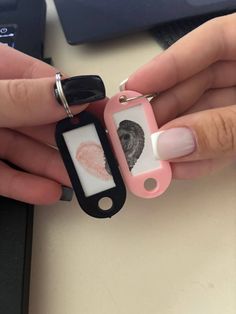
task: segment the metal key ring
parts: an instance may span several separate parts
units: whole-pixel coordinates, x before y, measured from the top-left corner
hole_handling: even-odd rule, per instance
[[[61,82],[61,78],[62,76],[60,72],[58,72],[55,77],[56,79],[56,85],[57,91],[56,91],[59,98],[60,98],[61,102],[62,103],[67,115],[69,118],[73,118],[74,116],[71,111],[65,96],[62,86]]]
[[[122,104],[129,102],[139,99],[144,98],[153,98],[159,95],[156,93],[152,93],[154,94],[150,94],[142,95],[134,97],[128,98],[124,95],[122,95],[119,99],[120,103],[124,103]]]

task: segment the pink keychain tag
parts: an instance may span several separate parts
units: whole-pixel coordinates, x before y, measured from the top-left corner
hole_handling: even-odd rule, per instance
[[[106,126],[124,181],[131,192],[137,196],[144,198],[153,198],[162,194],[168,187],[171,181],[171,168],[168,162],[157,160],[154,156],[151,139],[151,135],[157,132],[158,128],[154,114],[150,103],[147,98],[139,93],[132,91],[122,91],[111,98],[105,107],[104,118]]]

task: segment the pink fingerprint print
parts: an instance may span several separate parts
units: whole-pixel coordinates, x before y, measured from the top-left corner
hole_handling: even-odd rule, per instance
[[[102,180],[111,180],[111,176],[107,171],[105,167],[105,161],[104,152],[101,146],[101,145],[98,144],[94,142],[85,142],[81,144],[80,145],[76,154],[76,158],[81,165],[87,172],[96,177]]]

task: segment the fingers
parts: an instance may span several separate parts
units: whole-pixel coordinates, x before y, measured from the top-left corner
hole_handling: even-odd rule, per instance
[[[236,105],[232,106],[204,111],[180,117],[168,123],[162,127],[158,133],[153,136],[153,147],[157,158],[166,160],[189,161],[220,158],[221,157],[227,158],[234,157],[236,153]]]
[[[152,60],[147,64],[142,67],[132,75],[130,77],[125,85],[126,89],[136,90],[144,94],[148,93],[159,92],[166,90],[207,68],[212,64],[219,60],[236,60],[236,43],[231,39],[236,37],[236,30],[235,26],[236,22],[236,13],[222,18],[214,19],[204,24],[178,41],[163,53]]]
[[[55,132],[56,124],[49,124],[47,125],[31,127],[18,128],[17,131],[18,132],[38,141],[39,142],[53,146],[56,146],[55,137]]]
[[[195,179],[209,175],[211,175],[220,170],[233,163],[233,158],[228,158],[230,159],[215,159],[200,161],[186,162],[174,163],[171,165],[172,169],[172,174],[174,179],[179,179],[183,180],[184,179],[191,180]]]
[[[53,123],[66,117],[65,111],[63,107],[59,105],[55,98],[54,93],[55,75],[56,69],[42,62],[14,50],[8,47],[0,47],[1,57],[8,61],[2,62],[0,66],[0,92],[1,96],[0,105],[0,127],[17,127],[37,125]],[[73,103],[73,105],[77,103],[88,103],[103,98],[105,93],[103,85],[100,79],[94,76],[90,78],[82,77],[78,80],[64,81],[65,85],[64,91]],[[83,110],[88,105],[82,105],[78,106],[73,106],[72,113],[76,114]],[[91,95],[84,89],[85,84],[87,89],[91,89]]]
[[[55,81],[55,77],[56,69],[49,65],[9,47],[2,45],[0,46],[1,58],[5,61],[0,63],[0,91],[1,95],[0,106],[0,126],[14,127],[18,126],[40,124],[44,121],[46,123],[59,120],[65,117],[65,111],[57,102],[53,94],[53,88]],[[84,108],[77,107],[72,110],[75,114],[79,112]],[[31,80],[27,78],[40,78],[52,76],[52,78],[48,78]]]
[[[10,47],[4,45],[0,45],[0,50],[1,60],[4,60],[4,62],[0,62],[0,79],[10,79],[33,78],[38,78],[48,76],[53,76],[56,72],[55,68],[45,63],[16,50]]]
[[[159,126],[160,126],[169,121],[174,119],[180,115],[192,106],[202,95],[210,86],[210,77],[209,72],[204,71],[188,80],[168,90],[162,94],[158,97],[152,100],[153,110]]]
[[[186,114],[184,115],[197,112],[205,110],[223,107],[230,106],[236,104],[236,87],[231,87],[229,88],[215,89],[207,91],[190,109],[183,113]]]
[[[66,117],[66,114],[63,106],[59,105],[54,95],[54,90],[55,78],[45,78],[43,79],[4,80],[0,81],[0,93],[1,97],[0,104],[0,127],[15,127],[39,125],[52,123]],[[81,105],[73,107],[72,111],[74,114],[78,113],[84,109],[87,105]]]
[[[54,146],[56,146],[55,139],[55,132],[56,124],[52,123],[54,124],[50,124],[41,126],[30,127],[18,128],[17,131],[41,142]],[[103,119],[105,106],[108,99],[104,99],[104,100],[96,102],[96,106],[90,106],[85,110],[93,114],[102,121],[100,123],[104,123]]]
[[[164,92],[159,96],[152,101],[153,109],[157,120],[160,126],[168,121],[172,120],[184,113],[192,107],[200,98],[207,90],[211,89],[227,87],[234,86],[236,83],[236,62],[222,62],[224,61],[216,63],[205,70],[195,75],[189,79]]]
[[[86,111],[92,113],[90,114],[94,114],[98,119],[100,119],[101,122],[104,123],[104,112],[107,101],[108,103],[109,98],[105,98],[104,100],[96,102],[96,106],[88,106],[90,107],[86,108]]]
[[[1,175],[0,182],[0,195],[18,200],[24,202],[37,205],[46,205],[54,203],[60,199],[62,192],[61,185],[51,180],[37,176],[15,170],[8,166],[0,160],[0,171]]]
[[[9,161],[23,169],[38,176],[47,178],[56,182],[62,185],[69,186],[71,185],[70,181],[59,154],[57,150],[37,142],[23,135],[13,131],[6,129],[1,129],[0,132],[0,159],[4,159]]]

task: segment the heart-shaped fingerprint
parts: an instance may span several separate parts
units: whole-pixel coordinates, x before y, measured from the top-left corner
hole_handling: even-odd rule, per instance
[[[145,135],[143,130],[141,126],[137,123],[133,121],[129,120],[124,120],[120,122],[119,127],[117,131],[122,145],[123,150],[125,154],[129,169],[131,171],[136,163],[140,157],[143,151],[145,144]]]
[[[107,181],[112,179],[111,175],[108,173],[105,167],[105,159],[104,152],[101,146],[101,145],[91,141],[92,142],[87,142],[81,143],[76,153],[76,158],[82,167],[90,174],[102,180]]]

